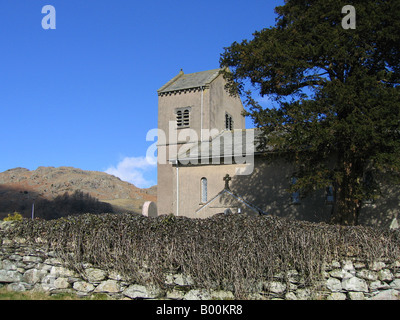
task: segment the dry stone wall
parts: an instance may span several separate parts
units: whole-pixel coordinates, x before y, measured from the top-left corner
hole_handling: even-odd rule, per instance
[[[0,249],[0,286],[13,291],[25,291],[30,290],[47,292],[51,294],[65,292],[74,293],[80,296],[87,296],[96,293],[104,293],[116,299],[145,299],[206,300],[215,299],[222,300],[235,299],[233,284],[231,291],[224,291],[213,288],[206,289],[195,286],[191,278],[179,273],[165,275],[166,280],[164,289],[157,286],[151,285],[146,286],[131,282],[112,270],[102,270],[90,264],[83,264],[80,272],[71,269],[58,257],[57,252],[47,250],[45,244],[39,242],[35,244],[28,243],[23,239],[3,239]],[[326,265],[320,281],[308,287],[304,278],[295,270],[291,270],[285,273],[277,271],[272,280],[261,282],[254,288],[254,292],[248,294],[248,299],[275,299],[298,300],[324,299],[343,300],[396,300],[400,299],[400,261],[390,263],[383,261],[368,262],[360,260],[356,257],[350,257],[342,261],[334,261]]]

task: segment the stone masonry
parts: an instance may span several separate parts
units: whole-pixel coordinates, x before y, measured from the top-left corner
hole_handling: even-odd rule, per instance
[[[13,291],[25,291],[30,290],[46,292],[52,294],[64,292],[74,293],[80,296],[87,296],[96,293],[104,293],[116,299],[144,299],[207,300],[211,299],[222,300],[235,299],[233,291],[223,291],[216,288],[202,289],[195,286],[191,278],[182,274],[166,274],[166,290],[150,285],[146,286],[128,281],[116,272],[102,270],[90,264],[84,264],[80,273],[70,269],[59,259],[56,252],[45,250],[43,243],[29,244],[23,239],[4,239],[0,247],[0,286]],[[390,264],[386,261],[365,262],[355,257],[349,257],[341,261],[334,261],[326,265],[320,281],[312,286],[306,286],[304,280],[295,269],[285,273],[277,271],[272,281],[261,281],[247,297],[253,300],[263,299],[310,300],[318,299],[341,300],[400,300],[400,260]]]

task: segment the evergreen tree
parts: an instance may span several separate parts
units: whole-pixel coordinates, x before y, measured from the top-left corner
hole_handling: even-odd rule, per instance
[[[356,224],[363,200],[375,197],[379,194],[378,184],[373,182],[377,172],[396,178],[400,168],[400,31],[400,1],[378,0],[286,0],[284,5],[276,8],[277,17],[275,26],[255,32],[252,39],[235,42],[222,53],[220,62],[222,67],[229,67],[231,73],[225,73],[228,83],[227,88],[233,93],[238,92],[246,97],[247,113],[265,134],[267,143],[275,148],[275,154],[287,158],[295,164],[297,178],[295,188],[305,192],[329,186],[333,187],[335,198],[332,215],[332,222],[349,225]],[[272,107],[264,108],[255,100],[254,91],[260,95],[275,99]],[[351,5],[355,10],[355,17],[342,10],[345,5]],[[345,27],[349,21],[355,23],[355,29]],[[248,90],[248,84],[252,85],[253,93]]]

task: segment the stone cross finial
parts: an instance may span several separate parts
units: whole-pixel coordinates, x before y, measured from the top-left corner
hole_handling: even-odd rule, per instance
[[[229,182],[232,178],[228,175],[230,174],[226,174],[226,175],[223,179],[225,182],[225,189],[230,190],[229,183]]]

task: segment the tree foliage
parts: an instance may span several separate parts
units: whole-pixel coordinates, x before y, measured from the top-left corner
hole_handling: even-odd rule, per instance
[[[238,92],[246,97],[247,113],[265,133],[267,143],[273,146],[277,154],[287,158],[295,163],[297,182],[295,187],[305,192],[333,185],[335,197],[332,221],[343,224],[356,224],[362,201],[379,195],[379,186],[373,178],[379,172],[395,177],[400,170],[400,103],[400,46],[400,5],[400,1],[370,0],[345,1],[331,0],[286,0],[284,5],[276,8],[277,17],[275,26],[255,32],[252,39],[235,42],[222,53],[220,62],[222,67],[229,67],[230,71],[225,73],[228,83],[227,87],[232,93]],[[342,24],[342,7],[351,4],[356,10],[356,29],[343,29]],[[275,101],[269,108],[262,107],[254,95],[254,91]],[[249,92],[249,84],[253,90]]]
[[[112,213],[114,208],[108,203],[102,202],[88,193],[85,193],[79,190],[75,190],[71,195],[67,191],[62,195],[57,196],[54,200],[41,199],[35,202],[35,216],[46,220],[55,219],[66,216],[71,215],[87,213],[93,213],[97,214],[104,213]]]

